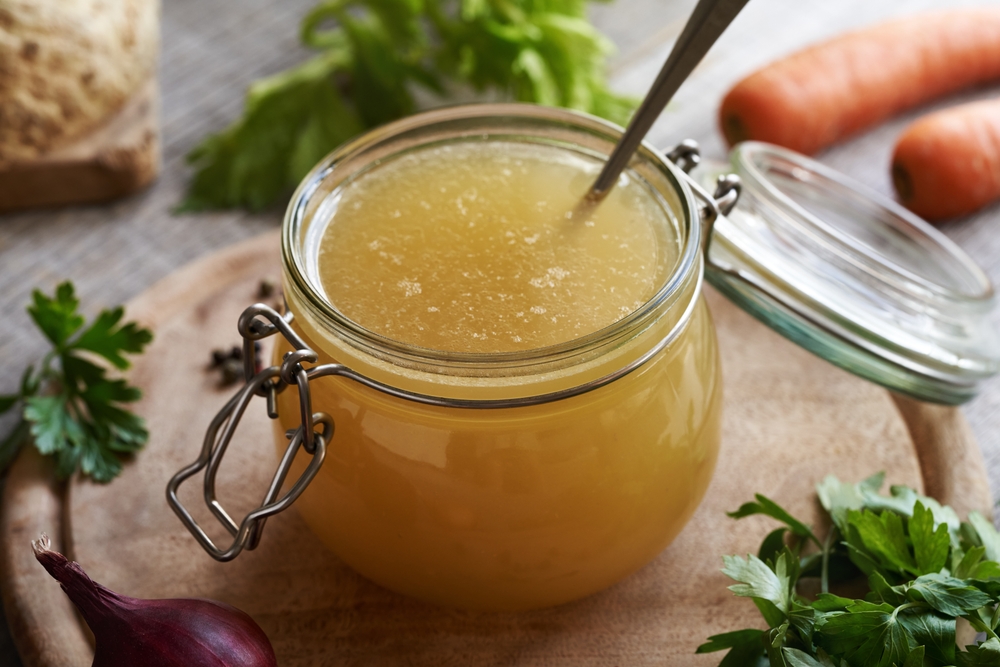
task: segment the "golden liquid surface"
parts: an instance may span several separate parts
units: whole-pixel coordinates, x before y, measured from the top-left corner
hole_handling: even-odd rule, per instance
[[[691,309],[690,318],[672,343],[635,371],[599,389],[557,401],[506,409],[454,408],[426,405],[384,394],[342,377],[311,382],[312,409],[330,414],[336,427],[323,466],[295,506],[314,532],[340,558],[363,575],[391,589],[434,602],[466,608],[517,610],[560,604],[603,589],[652,560],[677,535],[694,512],[709,483],[718,453],[721,395],[717,348],[710,315],[691,278],[682,296],[650,329],[597,358],[602,373],[619,369],[671,333],[679,313]],[[353,320],[396,339],[443,350],[501,351],[555,344],[607,326],[651,296],[667,277],[679,251],[664,212],[638,182],[617,189],[592,220],[559,219],[552,214],[569,210],[591,180],[593,165],[570,151],[497,142],[457,145],[438,153],[429,150],[377,167],[346,192],[322,243],[317,265],[330,300]],[[302,316],[294,323],[322,363],[364,364],[365,354]],[[291,386],[278,395],[277,447],[284,452],[286,430],[299,426],[298,390]],[[569,362],[555,377],[556,389],[578,386],[582,371]],[[483,387],[449,383],[449,396],[476,398]],[[300,452],[289,478],[298,478],[309,459]],[[504,392],[522,377],[507,378],[488,389]],[[277,363],[290,348],[281,340],[274,353]],[[444,371],[426,374],[441,383],[453,382]],[[407,388],[409,380],[401,370],[395,386]]]
[[[634,177],[625,176],[598,207],[581,206],[581,200],[602,165],[591,157],[549,145],[478,141],[423,148],[379,165],[345,186],[319,247],[319,275],[328,299],[343,315],[374,332],[411,345],[452,352],[502,352],[537,348],[565,342],[599,330],[628,315],[652,297],[665,282],[677,260],[679,249],[676,229],[669,214],[648,187]]]

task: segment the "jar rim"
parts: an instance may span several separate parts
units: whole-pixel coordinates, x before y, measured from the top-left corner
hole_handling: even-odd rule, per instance
[[[410,365],[470,369],[511,369],[572,359],[634,337],[658,319],[664,306],[673,302],[693,275],[697,280],[695,293],[699,292],[702,279],[700,216],[690,187],[685,183],[681,170],[652,145],[644,142],[630,164],[641,163],[652,168],[669,183],[680,205],[680,211],[674,211],[681,225],[682,243],[680,255],[660,289],[648,300],[622,319],[591,333],[561,343],[524,350],[501,352],[457,352],[433,349],[402,342],[367,329],[338,310],[309,276],[305,268],[303,229],[311,220],[309,208],[325,181],[345,162],[418,131],[440,125],[486,122],[542,122],[563,130],[579,132],[607,143],[609,152],[623,132],[622,128],[605,120],[578,111],[518,103],[491,103],[448,106],[416,114],[374,129],[337,148],[312,169],[296,190],[286,211],[282,231],[282,260],[293,291],[326,322],[334,325],[338,334],[356,346]],[[687,318],[681,317],[666,337],[672,340],[685,325]],[[483,131],[470,131],[457,137],[484,136]],[[348,172],[344,182],[362,170]]]
[[[745,186],[738,206],[715,224],[706,279],[747,312],[799,345],[858,376],[922,400],[956,405],[975,396],[982,381],[1000,371],[999,334],[990,318],[997,299],[988,277],[958,245],[897,203],[821,163],[787,149],[759,142],[743,142],[731,149],[729,165],[703,166],[699,177],[703,185],[712,182],[718,173],[736,172]]]
[[[986,274],[948,237],[894,202],[887,200],[874,191],[817,162],[803,163],[800,156],[779,146],[755,141],[746,141],[736,145],[730,153],[734,168],[748,186],[766,191],[772,202],[790,211],[790,223],[798,223],[801,229],[808,227],[815,242],[822,243],[845,259],[857,254],[878,267],[876,272],[858,261],[852,263],[876,279],[895,282],[904,288],[951,300],[979,302],[993,298],[994,288]],[[930,279],[861,244],[857,238],[832,225],[797,202],[764,173],[782,162],[809,169],[810,177],[824,179],[816,186],[831,189],[837,186],[842,197],[859,200],[878,208],[878,217],[886,222],[904,228],[901,233],[910,237],[919,235],[933,242],[935,250],[941,252],[964,274],[969,290],[961,290]]]

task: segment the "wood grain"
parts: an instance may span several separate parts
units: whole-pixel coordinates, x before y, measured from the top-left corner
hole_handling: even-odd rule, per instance
[[[835,368],[781,338],[713,292],[707,294],[719,332],[726,391],[723,444],[719,466],[707,496],[688,529],[654,562],[605,592],[563,607],[521,614],[473,613],[439,608],[393,594],[361,578],[324,549],[293,510],[269,521],[261,547],[223,565],[205,555],[164,503],[166,479],[195,456],[206,424],[228,396],[203,369],[210,349],[236,342],[235,321],[244,306],[254,301],[259,279],[278,275],[278,237],[273,232],[203,260],[155,286],[130,305],[130,315],[155,328],[156,340],[134,369],[133,379],[145,390],[139,410],[147,417],[153,437],[148,447],[112,486],[73,481],[67,505],[71,553],[98,582],[139,597],[211,597],[229,602],[251,613],[272,639],[282,666],[387,665],[713,665],[718,657],[691,655],[707,632],[757,623],[753,606],[730,595],[719,569],[722,554],[754,551],[770,522],[757,517],[735,522],[723,515],[760,491],[816,523],[820,519],[812,485],[830,472],[850,481],[884,469],[890,481],[924,489],[925,477],[970,507],[989,508],[989,496],[981,468],[949,465],[949,454],[976,448],[958,413],[916,409],[923,420],[921,453],[890,393]],[[261,405],[251,405],[223,467],[219,485],[224,504],[238,515],[256,504],[275,465],[271,432]],[[200,507],[197,481],[181,491],[189,507]],[[75,662],[29,661],[29,667],[85,666],[83,657]],[[938,467],[930,479],[920,461],[935,461]],[[210,524],[203,505],[195,516]]]
[[[963,518],[969,511],[976,510],[988,517],[993,515],[991,498],[988,481],[983,474],[985,467],[982,455],[967,422],[959,409],[952,407],[925,403],[899,395],[892,395],[913,439],[920,464],[927,493],[955,509]]]
[[[163,5],[161,69],[163,174],[151,188],[112,205],[31,211],[0,216],[0,355],[0,394],[15,387],[26,362],[40,358],[47,348],[23,311],[33,287],[53,288],[60,279],[73,278],[88,312],[126,301],[188,262],[277,226],[281,207],[255,215],[234,211],[177,216],[170,213],[183,196],[188,171],[183,158],[208,132],[220,130],[238,116],[248,83],[302,61],[308,54],[298,45],[298,22],[316,0],[240,0],[174,0]],[[832,3],[815,0],[761,0],[749,4],[679,93],[652,132],[651,140],[664,146],[690,136],[700,142],[708,158],[722,159],[725,155],[715,125],[715,107],[727,87],[752,70],[792,50],[843,31],[914,11],[981,4],[981,0],[900,0],[890,3],[850,0]],[[615,88],[640,96],[653,79],[694,0],[617,0],[606,5],[595,4],[591,11],[595,24],[611,36],[620,50],[612,63]],[[887,166],[896,134],[923,109],[895,120],[819,157],[821,161],[891,196]],[[1000,279],[1000,207],[996,206],[945,227],[945,233],[967,250],[997,284]],[[1000,484],[1000,381],[998,377],[964,410],[978,438],[992,484]],[[992,86],[935,105],[995,96],[1000,88]],[[0,438],[14,425],[10,415],[0,419]],[[0,663],[14,665],[13,658],[0,649]]]
[[[92,659],[92,649],[70,601],[35,559],[30,544],[44,532],[50,536],[54,549],[65,549],[63,511],[65,485],[54,481],[53,467],[32,448],[24,448],[11,470],[3,494],[3,510],[0,520],[0,572],[4,582],[0,588],[7,617],[15,644],[26,665],[88,665]]]
[[[126,196],[146,187],[155,179],[160,167],[160,151],[157,83],[152,78],[117,115],[102,127],[79,140],[36,159],[0,162],[0,213],[34,207],[50,207],[74,204],[102,202]]]

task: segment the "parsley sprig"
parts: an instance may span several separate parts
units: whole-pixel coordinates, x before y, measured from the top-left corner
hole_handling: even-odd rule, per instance
[[[1000,536],[991,522],[975,511],[963,523],[952,509],[905,486],[892,486],[888,497],[879,493],[884,477],[880,473],[857,484],[847,484],[830,475],[817,486],[818,497],[830,517],[831,525],[824,538],[762,494],[729,515],[735,518],[764,514],[784,524],[766,536],[756,556],[725,556],[723,572],[738,583],[729,587],[738,596],[752,598],[769,629],[744,629],[713,636],[696,651],[700,653],[728,650],[719,667],[1000,667]],[[965,619],[984,639],[962,651],[956,646],[956,619]],[[869,591],[862,600],[831,593],[832,586],[866,577]],[[820,591],[812,597],[803,594],[811,585]]]
[[[21,404],[21,418],[10,434],[0,443],[0,469],[6,468],[24,443],[32,439],[40,453],[55,457],[57,475],[64,479],[78,469],[98,482],[108,482],[122,470],[122,458],[140,449],[149,438],[144,421],[123,406],[138,400],[142,393],[124,380],[108,377],[105,366],[94,363],[102,359],[121,372],[131,366],[124,354],[139,354],[152,339],[152,333],[133,322],[122,323],[123,307],[104,310],[88,325],[78,311],[79,303],[72,283],[64,282],[58,286],[52,298],[35,289],[28,313],[53,347],[36,368],[32,365],[25,369],[18,394],[0,395],[0,415]]]
[[[251,84],[247,94],[243,117],[222,132],[208,137],[188,156],[196,171],[181,211],[231,207],[262,209],[295,186],[315,163],[340,144],[370,128],[415,112],[415,89],[443,99],[454,99],[455,91],[486,91],[516,100],[583,110],[625,125],[636,101],[610,92],[606,84],[606,59],[614,46],[586,19],[587,0],[326,0],[312,9],[301,23],[301,42],[320,53],[305,63]]]

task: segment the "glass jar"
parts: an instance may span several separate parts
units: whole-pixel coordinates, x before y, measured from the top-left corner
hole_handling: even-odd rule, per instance
[[[895,202],[824,165],[792,151],[760,142],[744,142],[732,148],[729,164],[703,165],[693,175],[708,186],[723,174],[736,174],[742,181],[741,203],[715,224],[706,274],[708,281],[739,306],[797,344],[856,375],[919,400],[956,405],[974,398],[983,383],[1000,371],[1000,339],[992,315],[997,302],[991,281],[967,254],[941,232]]]
[[[258,545],[265,519],[295,503],[309,526],[332,550],[361,573],[394,590],[447,605],[484,609],[528,609],[567,602],[604,588],[654,558],[679,532],[705,493],[719,450],[721,383],[714,330],[701,293],[704,276],[732,301],[792,341],[857,375],[919,399],[952,404],[963,402],[1000,369],[1000,338],[991,320],[996,300],[990,282],[966,254],[933,228],[895,203],[806,157],[770,145],[747,143],[734,148],[730,164],[699,167],[697,149],[685,142],[665,156],[644,143],[625,172],[657,197],[681,251],[653,297],[616,323],[571,341],[537,349],[492,354],[443,352],[409,345],[366,330],[327,300],[318,274],[318,248],[329,214],[352,179],[421,147],[473,141],[516,141],[604,160],[623,130],[593,117],[558,109],[505,104],[456,107],[429,112],[379,128],[335,151],[308,175],[288,207],[282,239],[286,318],[258,303],[241,316],[246,384],[209,426],[200,457],[168,484],[168,503],[207,552],[222,562]],[[266,397],[282,460],[261,506],[236,523],[215,497],[214,478],[241,415],[254,395]],[[179,484],[204,469],[207,507],[234,538],[229,547],[216,546],[177,498]],[[254,341],[280,333],[271,368],[257,369]],[[744,196],[734,208],[743,178]]]
[[[721,390],[715,334],[702,298],[701,227],[692,196],[680,186],[680,169],[650,150],[643,150],[629,172],[654,191],[674,228],[668,236],[681,241],[680,258],[654,296],[632,314],[600,330],[559,345],[494,354],[441,352],[387,339],[350,320],[327,300],[318,276],[318,242],[344,186],[363,173],[420,147],[472,141],[538,143],[588,155],[607,155],[619,132],[601,121],[560,110],[514,105],[449,108],[409,118],[369,134],[333,153],[306,178],[289,207],[283,234],[283,283],[295,330],[323,364],[337,363],[394,389],[439,399],[428,403],[388,394],[343,377],[311,383],[312,409],[327,413],[337,427],[327,447],[327,461],[295,505],[314,532],[342,559],[365,576],[393,590],[438,603],[466,608],[517,610],[559,604],[603,589],[653,559],[679,532],[695,510],[708,485],[718,452]],[[279,449],[287,447],[286,431],[299,426],[299,395],[293,388],[278,395],[276,430]],[[293,348],[282,340],[275,351],[276,364]],[[291,474],[300,476],[306,464],[302,456]]]

